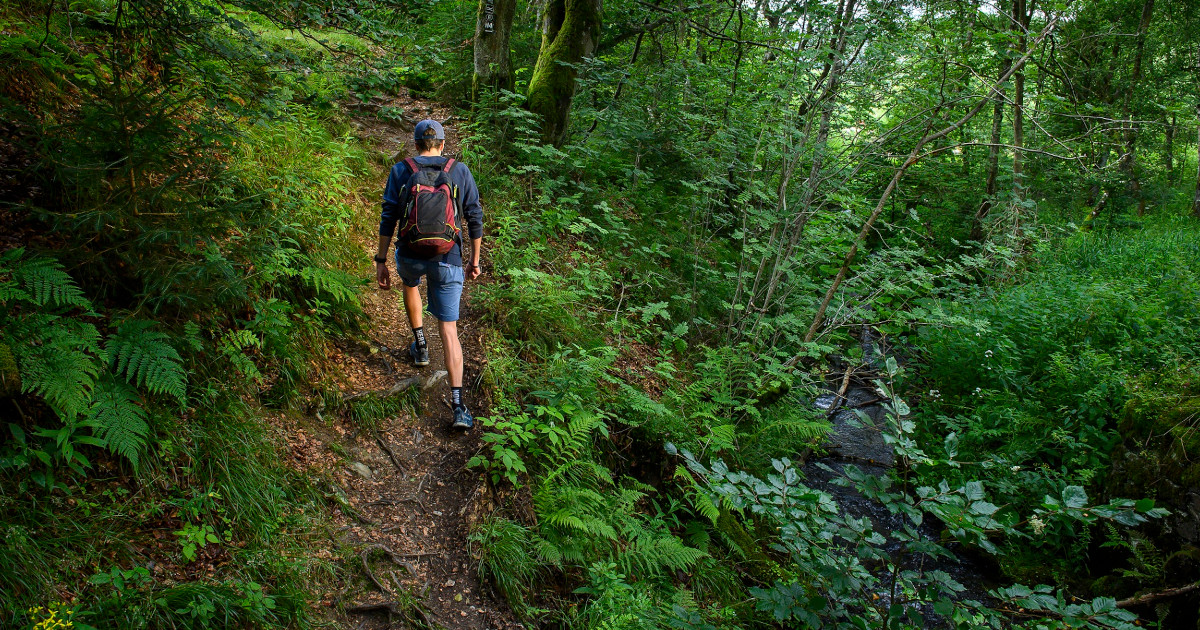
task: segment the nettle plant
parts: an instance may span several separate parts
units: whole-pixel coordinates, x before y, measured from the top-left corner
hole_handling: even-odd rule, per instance
[[[830,494],[807,486],[795,464],[786,458],[772,461],[775,472],[763,478],[731,469],[720,459],[704,465],[691,454],[668,444],[668,451],[680,454],[714,502],[772,524],[778,534],[772,547],[790,559],[789,575],[767,588],[751,588],[760,610],[771,613],[776,620],[814,627],[855,628],[923,628],[933,623],[959,628],[999,627],[1136,629],[1136,616],[1106,597],[1079,604],[1054,587],[1016,585],[989,591],[989,602],[969,598],[965,586],[930,560],[957,560],[946,546],[923,531],[927,518],[939,523],[951,540],[997,554],[996,538],[1032,539],[1052,525],[1071,527],[1105,521],[1131,526],[1168,514],[1148,500],[1117,499],[1101,505],[1090,504],[1083,487],[1069,486],[1058,496],[1046,496],[1026,519],[989,501],[984,482],[974,480],[955,487],[946,481],[907,492],[890,477],[870,474],[848,464],[834,483],[851,487],[897,516],[901,525],[890,531],[879,531],[870,519],[846,514]],[[905,403],[894,396],[889,382],[874,382],[888,401],[882,435],[895,449],[898,461],[911,466],[935,462],[916,446]],[[900,368],[888,360],[889,378],[895,378]],[[1020,620],[1010,615],[1021,609]]]

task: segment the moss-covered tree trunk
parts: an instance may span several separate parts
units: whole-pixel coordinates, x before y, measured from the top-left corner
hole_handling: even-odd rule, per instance
[[[516,0],[480,0],[477,12],[477,24],[474,41],[474,73],[472,89],[473,100],[478,100],[480,89],[489,88],[513,90],[513,81],[510,45],[510,37],[515,9]]]
[[[566,139],[568,116],[575,89],[577,73],[575,66],[595,51],[601,28],[601,0],[547,0],[542,19],[542,43],[528,92],[527,108],[541,119],[543,142],[559,145]]]

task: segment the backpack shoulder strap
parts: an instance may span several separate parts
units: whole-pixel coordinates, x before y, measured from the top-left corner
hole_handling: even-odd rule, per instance
[[[445,173],[449,173],[457,161],[453,158],[449,158],[444,166],[443,165],[442,171]]]
[[[410,169],[412,174],[416,174],[420,169],[420,168],[412,157],[404,158],[404,162]]]

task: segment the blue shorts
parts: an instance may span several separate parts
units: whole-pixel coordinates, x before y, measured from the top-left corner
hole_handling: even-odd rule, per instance
[[[463,267],[447,263],[399,257],[398,252],[395,257],[397,273],[407,287],[415,287],[419,285],[422,276],[428,276],[428,311],[438,320],[444,322],[456,322],[459,317],[459,305],[463,287],[464,277]]]

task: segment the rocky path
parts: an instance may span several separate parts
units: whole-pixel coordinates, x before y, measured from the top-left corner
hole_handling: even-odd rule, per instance
[[[467,434],[450,430],[449,387],[436,320],[426,313],[424,323],[430,346],[431,366],[414,368],[405,351],[412,337],[392,262],[393,275],[393,291],[378,291],[373,284],[364,292],[364,307],[370,322],[368,338],[339,349],[332,359],[342,372],[343,396],[385,391],[399,383],[418,383],[406,394],[417,401],[413,410],[388,415],[373,430],[351,420],[346,411],[318,413],[287,433],[293,455],[301,464],[321,469],[329,480],[329,492],[344,508],[334,515],[336,543],[355,554],[342,560],[350,579],[326,599],[336,625],[346,628],[436,627],[473,629],[521,627],[504,604],[495,600],[480,583],[468,540],[470,526],[489,511],[491,502],[488,486],[464,465],[479,447],[479,427]],[[428,117],[446,121],[447,155],[457,156],[459,138],[449,111],[436,104],[401,95],[385,104],[404,112],[404,122],[385,121],[367,110],[355,116],[352,125],[377,155],[412,154],[412,123]],[[459,333],[464,351],[466,399],[476,418],[488,414],[487,394],[479,387],[485,363],[484,332],[470,300],[472,289],[488,277],[466,284]],[[374,255],[378,201],[391,161],[379,159],[377,189],[363,190],[362,238],[365,260]]]

